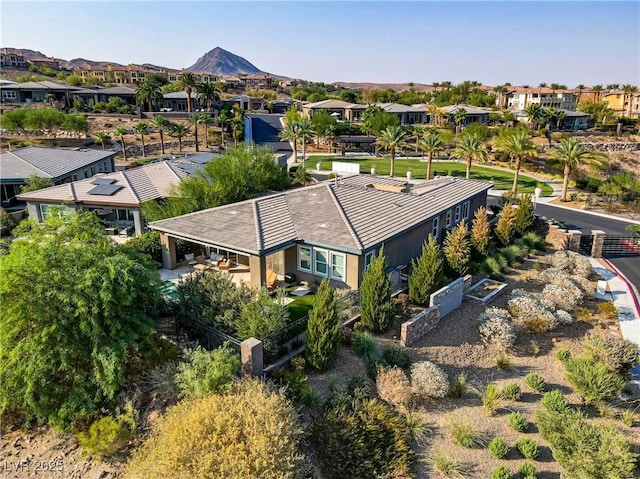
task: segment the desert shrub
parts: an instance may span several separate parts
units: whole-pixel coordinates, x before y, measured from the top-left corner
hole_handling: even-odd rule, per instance
[[[503,397],[511,401],[515,402],[520,401],[521,395],[521,390],[520,386],[516,383],[510,383],[505,385],[502,391]]]
[[[635,415],[634,411],[630,410],[624,410],[620,415],[621,422],[628,427],[633,427],[635,420]]]
[[[595,423],[587,420],[581,412],[571,409],[561,412],[553,411],[543,408],[536,411],[536,421],[541,437],[550,445],[554,458],[561,467],[566,477],[616,479],[631,477],[636,466],[638,455],[633,452],[628,437],[611,424],[605,423]]]
[[[387,368],[379,367],[376,379],[376,388],[379,396],[382,400],[395,407],[399,408],[403,408],[407,405],[411,398],[411,389],[409,380],[403,370],[397,367],[393,367]]]
[[[518,432],[522,432],[526,431],[529,425],[528,421],[520,411],[516,411],[511,413],[510,413],[507,420],[510,427],[514,430]]]
[[[522,479],[536,479],[537,477],[536,473],[537,473],[535,466],[529,462],[525,462],[520,465],[517,471],[520,475]]]
[[[312,429],[312,437],[325,478],[342,478],[346,477],[367,479],[373,477],[385,476],[394,477],[411,474],[415,457],[410,445],[410,437],[403,419],[393,413],[389,407],[379,401],[356,397],[352,394],[338,393],[329,400],[322,414],[314,423]]]
[[[245,379],[237,383],[231,391],[192,400],[185,400],[172,407],[155,423],[152,435],[135,454],[127,466],[125,477],[152,479],[165,476],[192,478],[225,477],[268,477],[293,478],[301,468],[303,458],[297,450],[303,432],[300,426],[296,411],[281,391],[257,379]]]
[[[492,307],[486,309],[479,317],[480,323],[479,330],[482,341],[486,344],[490,345],[494,345],[503,350],[509,349],[515,343],[516,337],[516,333],[512,323],[512,318],[508,311],[500,308]]]
[[[589,354],[571,357],[564,363],[567,375],[567,378],[577,393],[581,395],[587,404],[596,403],[602,403],[611,397],[619,395],[624,386],[624,380],[604,363]]]
[[[483,409],[487,416],[491,416],[495,415],[496,411],[500,406],[502,398],[502,394],[496,384],[490,382],[486,387],[482,395]]]
[[[533,232],[526,232],[521,239],[521,243],[527,247],[531,251],[545,251],[546,247],[545,241],[540,236]]]
[[[502,352],[495,357],[495,363],[498,368],[499,369],[508,371],[513,370],[513,363],[511,359],[508,355],[503,352]]]
[[[530,352],[532,356],[536,357],[539,355],[540,351],[540,347],[537,341],[533,340],[531,340],[529,346],[529,352]]]
[[[573,317],[569,312],[559,309],[553,313],[553,314],[558,324],[563,325],[573,324],[575,322]]]
[[[410,305],[410,299],[408,294],[402,293],[396,297],[392,299],[394,306],[396,315],[399,316],[402,321],[406,321],[412,318],[412,311]]]
[[[204,397],[213,393],[231,389],[231,380],[239,374],[241,366],[240,360],[235,352],[226,345],[210,352],[199,347],[185,352],[185,362],[178,364],[178,371],[175,378],[181,397],[192,398]]]
[[[166,400],[171,401],[175,400],[179,395],[180,391],[176,382],[176,375],[178,372],[178,363],[174,362],[166,362],[157,366],[148,373],[147,380],[151,394],[158,396]]]
[[[355,331],[352,335],[352,348],[355,354],[362,357],[367,361],[378,361],[382,357],[379,348],[372,335],[366,332]]]
[[[525,380],[526,384],[533,390],[537,392],[543,392],[546,386],[544,378],[538,374],[533,372],[526,375]]]
[[[507,467],[503,466],[499,466],[499,467],[493,470],[492,472],[491,479],[512,479],[512,476],[510,471]]]
[[[449,389],[449,394],[452,398],[457,399],[463,396],[469,389],[469,385],[467,381],[467,377],[465,373],[460,373],[451,383]]]
[[[105,416],[92,423],[88,431],[79,433],[77,437],[80,445],[83,449],[83,455],[91,455],[101,459],[107,457],[112,456],[126,446],[129,441],[133,438],[136,432],[136,413],[130,403],[125,408],[125,412],[116,416]]]
[[[548,284],[557,286],[565,290],[570,294],[572,299],[578,304],[582,301],[584,295],[591,295],[593,292],[592,284],[587,280],[580,276],[568,274],[555,268],[549,268],[543,272],[540,277],[542,281]]]
[[[517,263],[522,261],[522,259],[518,259],[517,250],[514,248],[515,244],[510,246],[499,249],[499,254],[505,258],[509,266],[513,266]]]
[[[455,442],[459,445],[468,448],[482,448],[486,447],[488,443],[488,439],[485,434],[482,433],[473,428],[466,420],[454,420],[450,425],[450,431]]]
[[[618,315],[616,307],[612,301],[607,301],[605,302],[599,302],[597,308],[598,306],[598,313],[602,316],[604,320],[608,321],[612,321],[617,319]]]
[[[624,377],[627,377],[631,369],[640,362],[640,348],[635,344],[629,340],[595,334],[586,336],[584,341],[586,346],[585,351],[601,361],[609,367],[614,372]]]
[[[570,358],[571,354],[567,349],[561,348],[554,353],[555,358],[562,362],[564,362]]]
[[[537,443],[533,439],[521,437],[516,442],[516,446],[521,455],[526,459],[534,460],[537,458],[539,451]]]
[[[424,445],[431,431],[427,424],[423,420],[415,411],[409,411],[404,415],[404,420],[407,431],[412,440],[416,441],[420,445]]]
[[[447,478],[457,478],[464,479],[470,472],[470,468],[466,465],[457,461],[456,459],[452,459],[442,454],[436,454],[428,457],[434,468],[437,473]]]
[[[504,278],[502,274],[502,269],[500,264],[498,260],[493,256],[488,256],[490,257],[485,258],[481,264],[481,270],[489,274],[492,279],[497,280],[501,280]]]
[[[576,307],[575,313],[574,311],[575,316],[578,321],[588,322],[589,323],[593,321],[593,315],[592,311],[587,308],[581,307],[577,308]]]
[[[557,390],[553,390],[544,394],[541,403],[542,407],[548,410],[558,412],[562,412],[568,409],[569,404],[561,391]]]
[[[557,327],[558,322],[554,314],[554,309],[540,294],[532,293],[509,298],[508,305],[508,310],[514,318],[514,322],[525,331],[534,332],[539,332],[552,330]]]
[[[421,361],[423,362],[414,363],[411,368],[411,385],[414,394],[421,398],[440,398],[445,397],[449,389],[449,383],[447,374],[439,367],[433,363],[428,361]]]
[[[406,368],[411,365],[411,361],[408,354],[403,348],[394,346],[383,349],[383,358],[388,366],[396,366],[400,368]]]
[[[498,459],[501,459],[507,456],[509,452],[509,447],[504,439],[500,437],[496,437],[489,443],[488,448],[492,456]]]
[[[542,291],[543,298],[551,305],[556,308],[568,311],[573,311],[582,298],[582,292],[577,288],[569,290],[553,284],[547,284]],[[574,294],[577,289],[578,295]]]
[[[588,258],[575,252],[571,251],[560,250],[555,252],[550,259],[551,266],[556,269],[571,275],[575,275],[586,278],[591,274],[592,268]]]

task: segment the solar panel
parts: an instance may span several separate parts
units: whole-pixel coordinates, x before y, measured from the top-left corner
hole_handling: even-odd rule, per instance
[[[116,180],[117,179],[107,178],[97,178],[93,180],[92,179],[91,184],[98,185],[106,185],[113,184]]]
[[[94,188],[89,191],[88,194],[92,195],[111,196],[122,188],[123,188],[123,185],[111,184],[101,184],[103,185],[98,185]]]

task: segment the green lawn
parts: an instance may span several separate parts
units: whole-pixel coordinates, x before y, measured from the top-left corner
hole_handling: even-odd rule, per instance
[[[368,173],[372,167],[376,169],[378,175],[389,175],[390,163],[389,158],[348,158],[324,156],[312,156],[306,163],[315,167],[316,162],[321,162],[323,170],[331,170],[331,161],[360,163],[361,172]],[[511,190],[514,174],[510,172],[483,166],[471,166],[471,178],[484,181],[493,181],[497,190]],[[395,159],[395,175],[405,177],[408,170],[412,171],[414,179],[424,179],[426,175],[427,162],[422,162],[417,159]],[[466,176],[466,164],[457,162],[432,162],[432,175],[437,174],[443,176]],[[519,177],[518,193],[534,193],[534,189],[540,184],[537,180],[522,174]],[[542,196],[550,196],[553,192],[552,187],[542,183]]]
[[[315,294],[310,293],[303,296],[295,297],[294,301],[288,305],[289,309],[290,316],[290,320],[294,321],[307,315],[309,311],[313,306],[313,302],[315,298]]]

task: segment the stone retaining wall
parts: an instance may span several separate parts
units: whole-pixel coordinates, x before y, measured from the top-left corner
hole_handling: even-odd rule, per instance
[[[401,326],[401,333],[400,342],[403,347],[411,346],[439,323],[440,317],[440,307],[436,305],[426,309],[408,321],[404,322]]]
[[[586,148],[605,152],[634,151],[640,150],[640,142],[602,142],[594,143],[584,142],[580,144]],[[546,151],[555,147],[555,145],[542,144],[542,148]]]

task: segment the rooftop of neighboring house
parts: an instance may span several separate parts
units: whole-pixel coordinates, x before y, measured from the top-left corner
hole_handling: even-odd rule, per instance
[[[434,216],[492,187],[492,183],[456,178],[433,179],[428,185],[407,191],[405,181],[369,175],[356,175],[311,186],[253,199],[151,223],[152,229],[177,237],[219,246],[254,255],[264,255],[300,241],[318,246],[359,254],[428,221]]]
[[[96,92],[106,95],[135,95],[136,90],[132,88],[121,86],[115,86],[117,87],[103,88]]]
[[[468,115],[483,115],[491,113],[493,110],[489,108],[485,108],[464,104],[453,105],[443,106],[439,108],[444,114],[455,114],[459,109],[464,109]]]
[[[25,147],[17,150],[0,153],[0,182],[14,182],[24,180],[30,176],[35,175],[55,179],[62,177],[74,171],[115,155],[114,151],[106,151],[90,149],[78,150],[70,150],[54,148]]]
[[[184,170],[187,159],[163,161],[127,170],[97,175],[93,177],[31,192],[18,196],[17,200],[30,202],[69,203],[88,205],[97,205],[131,207],[138,207],[145,201],[167,197],[172,186],[189,176],[190,172]]]
[[[555,110],[563,112],[564,112],[566,118],[573,117],[589,117],[590,115],[586,113],[582,112],[575,111],[557,108],[555,108]],[[528,117],[527,111],[523,110],[515,110],[511,112],[514,114],[518,117]]]
[[[375,105],[383,108],[386,112],[393,113],[404,113],[408,112],[417,113],[424,113],[425,111],[424,107],[421,108],[419,107],[410,106],[402,104],[394,103],[376,103]]]
[[[52,90],[69,91],[73,91],[77,89],[77,87],[73,87],[66,85],[60,84],[46,80],[41,81],[33,81],[18,83],[2,83],[0,86],[7,88],[23,90]]]
[[[348,109],[356,105],[355,104],[335,99],[328,99],[317,102],[304,104],[303,107],[309,109]]]
[[[167,93],[163,94],[163,98],[166,100],[171,99],[185,99],[186,101],[187,95],[185,91],[179,91],[175,92]],[[190,96],[191,96],[192,100],[197,98],[197,92],[192,92]]]

